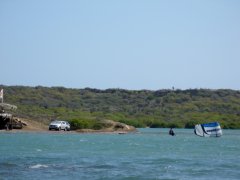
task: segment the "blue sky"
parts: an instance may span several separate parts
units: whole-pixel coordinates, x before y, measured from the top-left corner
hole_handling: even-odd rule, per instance
[[[201,88],[220,89],[218,88],[240,89],[240,1],[236,0],[126,0],[115,1],[111,0],[5,0],[0,0],[0,53],[1,75],[0,84],[8,85],[43,86],[61,86],[73,88],[83,88],[87,87],[103,89],[112,88],[137,89],[169,89],[173,86],[178,89]]]

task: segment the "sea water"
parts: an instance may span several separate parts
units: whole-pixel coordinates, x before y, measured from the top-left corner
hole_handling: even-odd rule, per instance
[[[223,136],[219,138],[204,138],[194,135],[193,130],[179,129],[174,129],[176,136],[168,136],[168,129],[138,129],[138,133],[122,134],[81,134],[70,132],[47,132],[43,133],[23,132],[0,132],[0,179],[86,179],[101,179],[105,180],[110,179],[175,179],[213,179],[217,180],[226,179],[240,179],[240,130],[223,130]]]

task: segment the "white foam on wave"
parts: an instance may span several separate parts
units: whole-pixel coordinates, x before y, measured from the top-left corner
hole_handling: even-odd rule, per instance
[[[49,166],[41,164],[35,164],[37,165],[33,165],[28,168],[34,169],[43,168],[47,168]]]
[[[42,152],[42,150],[40,149],[36,149],[37,152]]]
[[[85,139],[81,139],[78,141],[83,142],[87,142],[87,140]]]

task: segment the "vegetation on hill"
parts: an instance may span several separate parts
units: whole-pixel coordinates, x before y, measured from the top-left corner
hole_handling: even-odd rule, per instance
[[[65,119],[71,121],[72,125],[82,128],[91,128],[100,129],[101,125],[100,121],[106,119],[117,121],[138,127],[168,127],[191,128],[196,124],[214,121],[220,122],[223,128],[240,128],[240,91],[225,89],[214,90],[204,89],[172,90],[159,90],[155,91],[145,90],[137,90],[111,89],[103,90],[87,88],[83,89],[73,89],[61,87],[51,87],[51,88],[39,86],[35,87],[15,86],[7,86],[1,85],[0,88],[4,88],[4,101],[11,104],[17,105],[18,109],[15,113],[16,116],[34,119],[48,123],[51,119]]]

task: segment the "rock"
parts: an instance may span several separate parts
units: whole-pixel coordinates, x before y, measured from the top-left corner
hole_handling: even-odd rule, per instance
[[[115,131],[125,131],[127,132],[136,131],[136,128],[132,126],[127,125],[123,123],[117,122],[110,120],[103,120],[103,123],[107,124],[111,128]]]
[[[137,131],[135,127],[127,125],[123,123],[117,122],[110,120],[102,120],[101,123],[103,123],[105,128],[99,130],[87,129],[82,129],[76,130],[77,132],[86,133],[112,133],[125,134],[129,132],[135,132]]]

